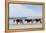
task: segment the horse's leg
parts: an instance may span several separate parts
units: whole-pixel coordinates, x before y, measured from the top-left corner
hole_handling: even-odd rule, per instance
[[[27,22],[28,24],[28,21]]]
[[[31,24],[33,24],[33,21],[31,21]]]
[[[23,20],[22,23],[23,25]]]
[[[41,19],[40,22],[41,24]]]
[[[30,21],[30,25],[32,22],[33,21]]]
[[[29,21],[26,22],[29,23]]]
[[[23,21],[20,22],[23,24]]]
[[[17,23],[18,25],[18,22]]]
[[[15,19],[13,21],[15,24]]]

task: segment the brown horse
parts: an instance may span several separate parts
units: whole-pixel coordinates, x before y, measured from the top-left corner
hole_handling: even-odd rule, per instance
[[[32,22],[32,19],[26,19],[24,20],[28,22],[26,23]]]
[[[39,20],[41,24],[41,19],[35,19],[36,22],[39,22]]]
[[[16,19],[17,25],[19,22],[23,24],[23,23],[22,19]]]

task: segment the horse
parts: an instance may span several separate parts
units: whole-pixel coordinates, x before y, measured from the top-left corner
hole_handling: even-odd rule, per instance
[[[22,19],[16,19],[17,25],[19,22],[23,24],[23,23]]]
[[[24,20],[28,22],[26,23],[32,22],[32,19],[26,19]]]
[[[41,19],[35,19],[36,22],[39,22],[39,20],[41,24]]]

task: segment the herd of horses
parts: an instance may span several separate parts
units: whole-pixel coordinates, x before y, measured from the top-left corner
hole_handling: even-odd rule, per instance
[[[33,21],[39,22],[39,20],[41,24],[41,19],[40,18],[38,19],[33,19],[35,20],[31,19],[25,19],[24,21],[28,22],[26,23],[32,22],[33,24]],[[19,22],[23,24],[23,19],[17,19],[15,20],[14,18],[13,22],[17,21],[16,22],[18,25]]]

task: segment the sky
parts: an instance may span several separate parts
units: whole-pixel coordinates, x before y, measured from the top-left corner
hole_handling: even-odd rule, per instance
[[[32,17],[31,16],[35,17],[39,17],[42,16],[42,5],[37,5],[25,4],[9,4],[9,17],[30,17],[28,16]]]

